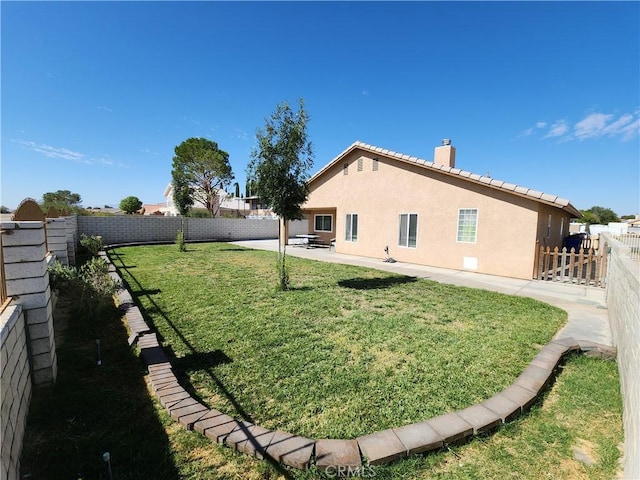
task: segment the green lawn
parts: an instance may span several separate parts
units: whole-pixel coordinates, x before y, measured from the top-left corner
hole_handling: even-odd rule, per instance
[[[188,253],[180,254],[174,245],[119,248],[111,255],[164,343],[182,379],[204,403],[233,416],[244,418],[271,429],[277,428],[314,438],[352,438],[375,431],[419,421],[482,401],[511,384],[537,352],[540,345],[546,344],[566,319],[566,312],[534,300],[446,285],[356,267],[289,258],[293,291],[275,292],[275,253],[254,251],[226,244],[190,244]]]
[[[321,438],[323,431],[346,437],[366,432],[365,421],[373,430],[398,425],[459,408],[491,394],[507,385],[564,320],[563,312],[537,302],[398,277],[375,271],[291,259],[294,292],[274,293],[275,254],[254,252],[222,244],[189,245],[189,253],[179,254],[176,246],[118,249],[116,262],[127,267],[133,290],[164,337],[165,348],[201,400],[237,416],[251,417],[259,423]],[[298,472],[238,454],[174,423],[145,387],[143,365],[126,341],[127,333],[116,309],[94,309],[92,316],[73,314],[58,350],[59,375],[55,387],[34,392],[22,459],[22,473],[27,479],[106,479],[102,453],[110,451],[114,479],[144,480],[311,479],[326,478],[316,471]],[[621,404],[616,363],[576,356],[570,357],[550,392],[528,415],[500,428],[494,435],[476,438],[467,444],[366,470],[370,478],[383,479],[610,479],[615,476],[622,437]],[[589,454],[595,463],[589,467],[573,458],[576,447]],[[95,363],[95,339],[102,341],[102,367]],[[308,410],[311,418],[295,418]],[[323,411],[331,405],[331,418]]]

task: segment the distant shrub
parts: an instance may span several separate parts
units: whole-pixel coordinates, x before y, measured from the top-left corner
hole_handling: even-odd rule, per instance
[[[188,215],[189,217],[194,218],[210,218],[210,214],[208,210],[203,208],[194,208],[196,209],[191,209]]]
[[[80,244],[90,252],[92,256],[97,256],[102,249],[104,248],[104,244],[101,236],[88,236],[83,233],[81,237]]]

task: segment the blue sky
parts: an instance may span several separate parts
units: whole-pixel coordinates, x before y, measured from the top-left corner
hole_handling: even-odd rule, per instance
[[[619,215],[640,213],[640,2],[34,2],[1,2],[2,125],[1,204],[13,209],[25,196],[40,200],[43,193],[65,189],[81,194],[83,206],[114,206],[131,194],[148,203],[160,203],[170,178],[174,147],[189,137],[208,137],[229,153],[234,174],[243,189],[256,131],[279,102],[303,99],[311,118],[308,129],[315,149],[314,174],[356,140],[429,160],[443,138],[451,138],[457,149],[456,167],[568,198],[580,210],[596,205],[612,208]],[[391,198],[402,192],[379,192]]]

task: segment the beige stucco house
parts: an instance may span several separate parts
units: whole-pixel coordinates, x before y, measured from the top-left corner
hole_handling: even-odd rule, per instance
[[[310,194],[303,208],[309,222],[309,233],[317,235],[326,243],[335,238],[335,252],[385,259],[387,246],[391,257],[398,261],[526,279],[532,279],[536,242],[543,246],[562,247],[564,237],[568,235],[570,219],[581,214],[568,200],[556,196],[455,168],[455,149],[447,139],[442,146],[436,147],[433,162],[402,154],[359,142],[355,142],[312,177],[309,181]]]

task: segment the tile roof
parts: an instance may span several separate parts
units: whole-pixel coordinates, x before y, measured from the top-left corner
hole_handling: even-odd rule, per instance
[[[458,168],[454,168],[443,165],[435,164],[434,162],[388,150],[358,141],[356,141],[310,178],[308,183],[310,184],[346,155],[357,148],[372,153],[380,154],[407,163],[412,163],[426,169],[435,170],[448,175],[456,176],[468,181],[479,184],[483,184],[490,187],[556,207],[566,211],[576,217],[581,217],[580,213],[567,199],[551,194],[542,192],[489,177],[476,174]]]

